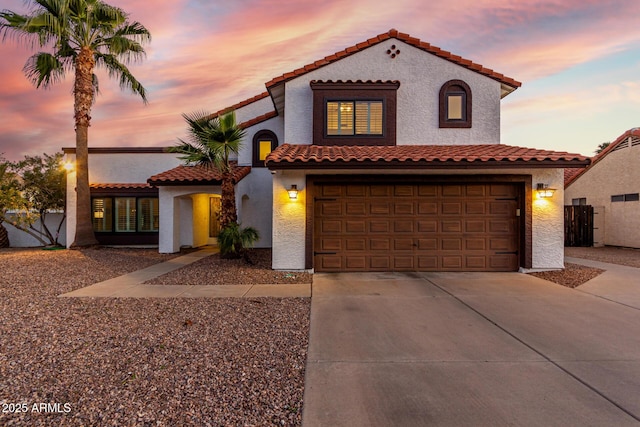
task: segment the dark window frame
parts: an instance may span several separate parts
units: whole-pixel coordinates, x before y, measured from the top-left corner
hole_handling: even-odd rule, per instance
[[[472,128],[472,93],[468,84],[461,80],[450,80],[442,85],[439,94],[439,128]],[[448,99],[450,95],[463,95],[462,106],[462,119],[448,119]]]
[[[326,81],[328,82],[312,81],[310,85],[313,91],[313,144],[318,145],[396,145],[396,123],[397,101],[397,90],[400,85],[398,81],[388,82],[376,81],[338,82]],[[366,102],[377,101],[382,101],[383,107],[383,115],[382,134],[327,135],[327,102],[342,102],[355,102],[362,101]]]
[[[94,233],[102,235],[113,235],[142,234],[159,234],[159,226],[157,230],[140,230],[139,204],[141,199],[157,199],[158,206],[159,208],[159,199],[158,195],[150,195],[146,194],[142,195],[120,194],[110,194],[108,195],[91,195],[91,208],[92,224],[94,215],[93,204],[95,199],[111,199],[111,227],[109,231],[100,231],[93,229]],[[117,231],[116,226],[117,219],[116,210],[116,198],[131,198],[135,199],[135,204],[136,212],[134,222],[135,220],[135,230],[123,231]]]
[[[278,144],[278,139],[276,134],[272,131],[268,129],[262,129],[255,133],[252,142],[253,155],[252,156],[252,167],[265,167],[265,161],[259,159],[260,150],[259,141],[270,140],[271,142],[271,151],[273,151],[277,148]]]
[[[573,198],[572,201],[572,205],[575,206],[580,206],[587,205],[586,198],[584,197],[580,198]]]

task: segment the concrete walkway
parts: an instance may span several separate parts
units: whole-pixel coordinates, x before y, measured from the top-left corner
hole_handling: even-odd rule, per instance
[[[144,282],[178,269],[218,252],[217,248],[207,247],[198,251],[177,257],[165,262],[156,264],[140,270],[88,286],[59,296],[60,297],[104,297],[127,298],[215,298],[238,297],[311,297],[311,284],[299,284],[271,285],[267,284],[253,285],[145,285]]]
[[[566,288],[529,275],[514,273],[316,274],[314,278],[309,347],[305,384],[303,426],[543,426],[639,426],[640,421],[640,311],[630,303],[640,296],[640,270],[625,271],[626,284],[618,284],[624,273],[601,275],[599,283],[583,285],[585,290]]]

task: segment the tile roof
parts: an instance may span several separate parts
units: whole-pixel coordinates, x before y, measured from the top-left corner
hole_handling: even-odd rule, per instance
[[[589,164],[589,158],[582,155],[556,151],[534,149],[500,144],[464,145],[413,145],[391,146],[332,146],[283,144],[267,156],[266,165],[271,169],[306,168],[377,168],[382,166],[393,167],[416,167],[423,168],[456,167],[464,168],[475,167],[511,167],[515,166],[534,167],[583,167]]]
[[[109,189],[151,189],[152,187],[147,183],[94,183],[90,184],[90,188],[98,190]]]
[[[389,39],[393,38],[397,39],[417,48],[464,67],[498,81],[515,89],[521,86],[521,83],[513,79],[486,67],[468,60],[413,37],[405,33],[401,33],[394,29],[392,29],[387,32],[335,53],[313,63],[284,74],[273,79],[265,84],[268,90],[277,85],[295,78],[351,55]]]
[[[231,106],[226,107],[218,111],[211,114],[212,118],[229,112],[245,106],[269,96],[269,93],[265,91],[265,92],[255,96],[242,101]]]
[[[181,165],[172,169],[152,176],[148,179],[148,183],[155,186],[166,185],[215,185],[220,184],[222,177],[220,172],[214,168],[207,168],[203,166],[189,166]],[[239,166],[234,164],[232,167],[232,178],[234,183],[237,183],[251,172],[251,166]]]
[[[568,183],[572,182],[574,178],[584,170],[586,170],[583,168],[565,168],[564,171],[564,181],[565,187],[566,187]]]
[[[244,129],[255,125],[265,121],[267,120],[278,116],[278,113],[276,111],[272,111],[241,123],[238,126]]]
[[[576,181],[582,174],[586,173],[586,171],[597,163],[609,154],[610,152],[615,151],[618,146],[624,142],[630,137],[640,138],[640,128],[636,127],[628,130],[621,135],[614,141],[608,145],[605,149],[595,156],[591,158],[591,164],[586,169],[582,169],[576,173],[568,177],[566,173],[565,171],[565,187]]]

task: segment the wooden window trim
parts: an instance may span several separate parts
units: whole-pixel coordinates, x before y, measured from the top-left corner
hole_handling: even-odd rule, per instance
[[[400,84],[399,82],[320,82],[312,81],[310,85],[313,91],[313,144],[320,145],[396,145],[396,123],[397,101],[397,90]],[[372,135],[365,134],[345,135],[327,135],[326,128],[326,104],[330,101],[383,101],[383,135],[376,134]]]
[[[442,85],[439,94],[439,128],[472,128],[472,93],[470,88],[463,80],[450,80]],[[459,94],[461,93],[464,97],[462,106],[464,119],[460,120],[457,119],[451,120],[447,119],[448,95],[453,94]],[[462,91],[456,89],[458,86]]]
[[[265,167],[265,161],[259,159],[260,149],[260,141],[269,140],[271,141],[271,151],[275,150],[278,145],[278,140],[277,136],[273,131],[266,129],[262,129],[257,132],[254,136],[252,142],[252,166],[264,168]]]

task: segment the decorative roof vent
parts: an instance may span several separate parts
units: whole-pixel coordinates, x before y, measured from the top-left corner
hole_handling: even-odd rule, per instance
[[[400,54],[400,50],[396,48],[396,46],[395,44],[391,46],[390,49],[387,49],[386,53],[393,59],[398,55]]]

